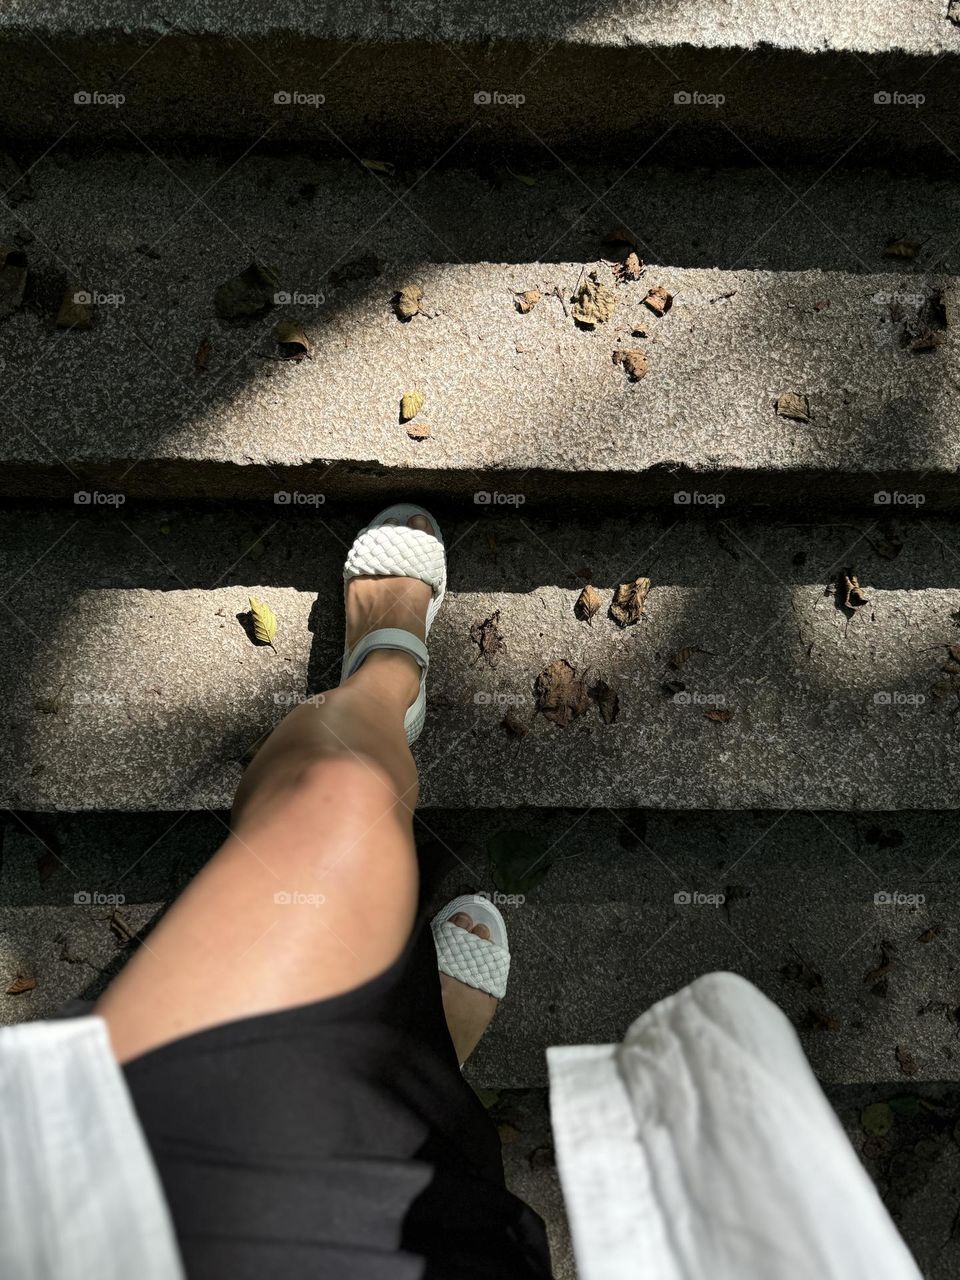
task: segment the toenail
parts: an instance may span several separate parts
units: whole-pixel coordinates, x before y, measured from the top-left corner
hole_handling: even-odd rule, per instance
[[[491,935],[488,925],[481,923],[477,923],[471,930],[472,933],[484,940],[491,940]]]
[[[431,527],[429,522],[423,515],[414,515],[407,521],[410,527],[420,531],[429,532]]]
[[[471,932],[473,926],[472,918],[467,913],[461,912],[457,912],[450,918],[450,922],[461,928]]]

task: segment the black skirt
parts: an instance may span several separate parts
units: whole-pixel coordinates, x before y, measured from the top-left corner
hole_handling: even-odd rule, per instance
[[[483,1107],[461,1075],[444,1019],[434,944],[423,918],[399,961],[376,979],[338,997],[216,1026],[152,1050],[123,1067],[129,1090],[164,1187],[189,1280],[509,1280],[550,1280],[549,1254],[542,1220],[505,1188],[499,1138]]]

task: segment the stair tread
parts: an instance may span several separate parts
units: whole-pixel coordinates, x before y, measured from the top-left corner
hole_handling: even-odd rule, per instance
[[[952,679],[943,673],[960,608],[960,525],[925,519],[901,524],[898,544],[877,522],[853,520],[821,527],[687,518],[672,522],[648,518],[566,522],[522,512],[476,515],[440,511],[450,552],[450,592],[432,635],[427,727],[417,747],[425,806],[601,805],[664,808],[960,808],[960,776]],[[0,588],[8,620],[0,642],[0,667],[8,701],[0,802],[16,809],[185,809],[229,807],[244,758],[288,708],[336,680],[343,642],[338,583],[346,547],[371,511],[310,516],[277,509],[119,512],[0,512]],[[535,708],[534,681],[550,662],[567,660],[590,686],[599,676],[619,692],[619,716],[607,725],[592,702],[564,728],[550,722]],[[615,585],[640,576],[653,581],[641,622],[622,630],[605,614]],[[253,645],[240,621],[251,595],[266,601],[281,620],[276,650]],[[869,603],[848,616],[831,588],[839,570],[857,573]],[[471,628],[498,613],[503,646],[491,664],[471,638]],[[603,608],[590,626],[574,617],[574,602],[587,581],[602,591]],[[501,724],[509,710],[529,732],[517,740]],[[680,673],[668,666],[671,656],[688,647],[706,651],[682,660]]]
[[[8,237],[28,222],[38,234],[25,251],[39,301],[10,316],[0,330],[0,355],[12,371],[0,423],[1,491],[69,492],[101,482],[124,494],[252,495],[300,492],[332,499],[383,476],[463,493],[499,489],[497,471],[531,501],[584,488],[625,496],[639,474],[666,504],[701,475],[733,502],[745,477],[767,477],[766,501],[779,502],[812,473],[868,507],[884,473],[913,475],[931,510],[960,465],[960,386],[949,375],[960,342],[955,283],[960,259],[953,232],[960,209],[960,185],[837,173],[792,212],[792,191],[810,187],[810,173],[787,174],[787,190],[768,172],[672,175],[663,170],[633,174],[585,222],[580,188],[563,168],[542,176],[534,188],[498,193],[474,173],[433,174],[408,198],[382,187],[357,166],[252,158],[239,165],[197,209],[192,194],[216,184],[225,167],[209,159],[173,160],[174,172],[146,155],[74,160],[54,154],[32,178],[33,198],[8,217]],[[612,322],[581,332],[563,309],[584,271],[594,269],[614,288],[612,266],[596,260],[609,223],[636,227],[642,256],[656,263],[641,280],[619,287]],[[218,322],[213,293],[258,254],[289,296],[324,297],[323,305],[282,306],[248,328]],[[52,332],[49,311],[59,305],[63,263],[74,264],[79,287],[101,298],[90,332]],[[937,289],[949,319],[934,351],[914,352],[900,342]],[[315,342],[312,360],[279,361],[271,330],[281,316],[301,322]],[[400,396],[415,387],[423,392],[431,439],[413,442],[399,420]],[[389,307],[393,291],[412,280],[423,284],[425,314],[403,325]],[[925,239],[917,260],[883,258],[883,247],[898,226]],[[648,355],[648,375],[633,384],[613,362],[613,351],[632,347]],[[809,398],[810,423],[780,417],[774,403],[789,390]],[[379,276],[331,285],[327,271],[358,270],[369,253],[378,257]],[[659,320],[641,302],[654,284],[674,294],[673,308]],[[516,313],[513,294],[534,287],[546,295],[528,315]],[[598,167],[586,184],[603,190],[611,179]],[[665,194],[650,214],[650,184]],[[159,261],[142,253],[156,241]]]

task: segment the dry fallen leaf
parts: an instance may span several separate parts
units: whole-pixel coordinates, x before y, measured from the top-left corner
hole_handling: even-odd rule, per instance
[[[710,652],[697,646],[684,646],[671,655],[668,660],[668,665],[674,670],[679,672],[689,659],[694,656],[702,654],[710,656],[714,656]]]
[[[733,717],[735,711],[731,708],[721,708],[717,709],[712,709],[705,712],[705,717],[709,720],[715,723],[728,723]]]
[[[910,259],[915,258],[921,247],[921,242],[905,239],[892,239],[887,242],[883,250],[883,256],[904,259]]]
[[[636,252],[630,252],[622,263],[618,264],[613,272],[620,283],[632,282],[640,279],[645,270],[645,266]]]
[[[842,598],[843,607],[852,611],[858,610],[868,604],[869,600],[865,597],[855,574],[850,573],[842,575],[840,591]]]
[[[637,623],[643,614],[645,601],[650,588],[650,579],[642,577],[631,582],[623,583],[616,588],[613,599],[608,611],[609,616],[622,628]]]
[[[575,617],[592,625],[592,620],[600,608],[602,602],[599,592],[591,585],[587,585],[582,590],[574,606]]]
[[[591,328],[610,319],[616,306],[616,296],[611,289],[601,283],[595,271],[584,279],[572,297],[573,306],[570,314],[579,325]]]
[[[92,299],[90,293],[69,285],[64,294],[54,323],[57,329],[83,331],[91,329],[93,325]]]
[[[549,664],[538,676],[535,683],[536,704],[538,709],[547,719],[561,727],[566,727],[575,718],[585,714],[589,705],[589,696],[583,676],[578,676],[575,669],[566,659],[558,659]]]
[[[840,1023],[837,1018],[827,1013],[821,1008],[808,1007],[800,1025],[802,1029],[832,1032],[839,1031]]]
[[[281,321],[274,328],[274,336],[283,358],[295,361],[299,361],[311,355],[313,348],[313,344],[301,327],[290,321]]]
[[[922,944],[927,944],[935,939],[941,932],[942,926],[938,924],[932,926],[925,930],[918,936],[917,941]]]
[[[474,624],[470,627],[470,638],[480,649],[478,660],[482,658],[490,665],[495,665],[500,653],[505,647],[505,642],[499,630],[500,611],[498,610],[482,621]]]
[[[632,382],[636,382],[645,377],[648,371],[648,362],[646,353],[640,349],[614,350],[612,357],[614,363],[622,366]]]
[[[541,299],[541,294],[539,290],[531,289],[519,294],[515,295],[515,304],[517,311],[523,314],[528,314]]]
[[[909,350],[913,352],[926,352],[936,350],[941,344],[943,340],[943,335],[931,329],[927,329],[909,342]]]
[[[669,311],[673,302],[673,297],[662,285],[651,288],[644,300],[644,305],[660,318]]]
[[[220,318],[232,322],[250,321],[263,315],[276,304],[279,285],[275,277],[256,261],[252,261],[244,271],[221,284],[215,292],[214,302],[216,313]]]
[[[597,705],[602,719],[607,725],[615,722],[619,713],[619,695],[603,678],[598,678],[588,692]]]
[[[267,604],[257,601],[254,597],[249,597],[251,620],[254,638],[261,644],[273,646],[277,633],[278,621],[276,616]]]
[[[194,369],[197,374],[208,372],[209,362],[212,350],[212,346],[209,338],[204,338],[198,346],[194,356]]]
[[[403,322],[409,322],[419,311],[424,294],[422,289],[417,284],[407,284],[394,295],[393,304],[396,315]]]
[[[22,304],[27,283],[28,271],[26,255],[19,249],[13,246],[0,246],[0,320],[6,319],[10,315]]]
[[[781,394],[775,403],[777,415],[801,422],[810,422],[809,402],[808,397],[803,394],[790,391]]]
[[[424,395],[418,390],[412,390],[405,393],[401,399],[400,412],[400,416],[402,423],[408,421],[416,416],[422,408],[424,403]]]
[[[406,428],[407,434],[412,440],[418,441],[428,439],[432,433],[432,426],[425,422],[419,422],[409,423]]]
[[[523,722],[515,711],[509,710],[504,716],[501,722],[501,726],[510,736],[518,739],[524,737],[529,731],[528,726]]]
[[[6,995],[19,995],[31,991],[37,987],[37,982],[35,978],[31,976],[18,974],[6,989]]]
[[[917,1074],[918,1068],[916,1061],[913,1055],[905,1046],[898,1044],[896,1047],[896,1059],[901,1073],[907,1076],[913,1076]]]

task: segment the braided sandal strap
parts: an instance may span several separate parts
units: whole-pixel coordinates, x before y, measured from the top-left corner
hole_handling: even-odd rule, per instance
[[[405,525],[380,525],[366,528],[358,535],[349,551],[344,568],[344,581],[360,576],[386,576],[409,577],[423,581],[430,585],[435,596],[444,591],[446,579],[444,546],[433,534]]]
[[[507,948],[488,940],[484,940],[447,920],[442,923],[434,921],[433,930],[440,972],[500,999],[505,996],[510,966],[510,954]]]

